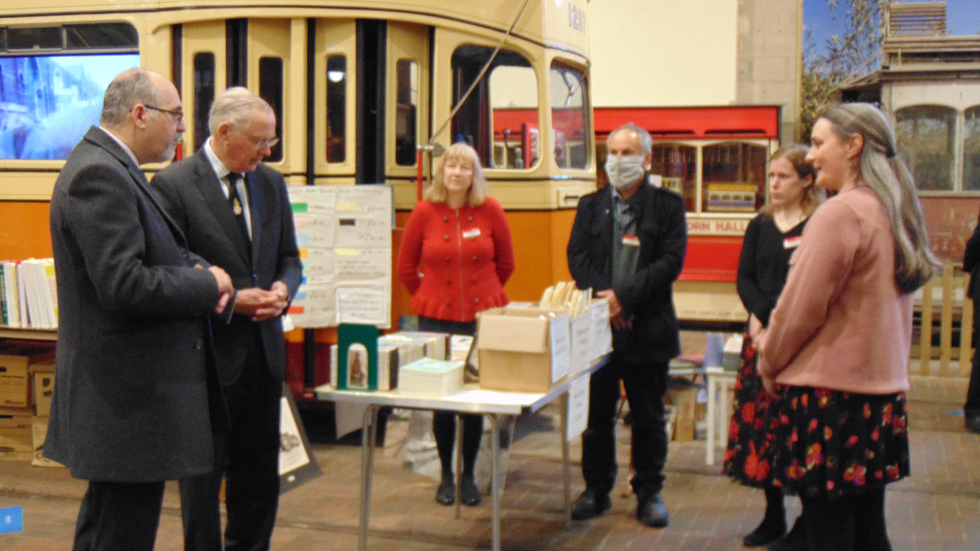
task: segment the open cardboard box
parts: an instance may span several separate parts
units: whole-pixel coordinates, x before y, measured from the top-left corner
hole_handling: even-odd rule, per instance
[[[570,372],[570,334],[568,314],[561,310],[505,307],[485,310],[479,314],[477,343],[480,369],[480,386],[485,389],[526,392],[546,392]]]

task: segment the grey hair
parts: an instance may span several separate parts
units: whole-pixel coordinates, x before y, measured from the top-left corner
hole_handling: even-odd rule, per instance
[[[233,87],[220,92],[216,97],[212,105],[209,116],[209,128],[212,135],[216,135],[219,127],[224,122],[228,122],[236,131],[241,131],[248,127],[252,119],[253,112],[257,110],[264,113],[270,113],[274,111],[265,100],[253,92],[243,87]]]
[[[160,103],[160,93],[152,79],[150,71],[140,68],[133,68],[120,73],[107,87],[103,100],[103,106],[100,118],[100,125],[109,128],[116,127],[123,123],[127,115],[138,104],[151,105]],[[154,112],[154,117],[158,113]]]
[[[652,154],[652,150],[653,140],[649,132],[633,123],[629,122],[617,128],[610,133],[607,138],[607,143],[617,133],[624,130],[628,130],[636,133],[642,151],[644,155]]]
[[[868,103],[848,103],[830,107],[822,117],[830,123],[837,138],[843,142],[855,135],[861,135],[864,143],[856,169],[867,186],[874,192],[885,208],[890,219],[895,251],[895,281],[901,292],[907,294],[912,293],[933,277],[939,263],[930,249],[927,232],[912,175],[901,157],[896,154],[897,149],[895,135],[883,113]]]

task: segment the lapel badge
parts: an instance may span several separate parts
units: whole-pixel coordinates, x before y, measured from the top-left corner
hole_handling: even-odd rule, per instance
[[[241,216],[243,212],[241,204],[237,198],[234,201],[234,205],[233,210],[235,215],[237,216]]]

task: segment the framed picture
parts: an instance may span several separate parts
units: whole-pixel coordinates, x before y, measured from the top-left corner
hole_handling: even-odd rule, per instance
[[[289,386],[284,384],[282,388],[281,407],[280,436],[279,470],[280,480],[280,495],[319,476],[321,471],[310,449],[310,445]]]

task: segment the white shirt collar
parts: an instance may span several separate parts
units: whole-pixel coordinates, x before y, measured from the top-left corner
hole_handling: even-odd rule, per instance
[[[104,127],[99,126],[99,129],[103,131],[119,145],[123,148],[123,149],[129,156],[134,162],[136,166],[140,166],[140,163],[135,155],[131,149],[115,135],[110,131]]]
[[[217,156],[211,146],[211,138],[209,137],[205,144],[204,149],[206,155],[213,169],[219,180],[224,180],[231,172]],[[244,175],[240,175],[244,180]]]

